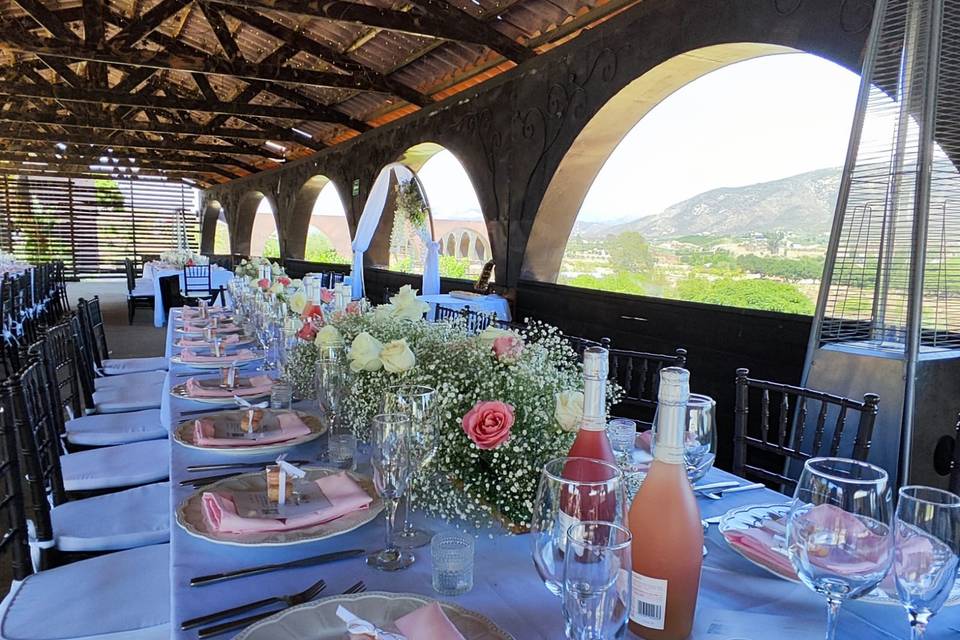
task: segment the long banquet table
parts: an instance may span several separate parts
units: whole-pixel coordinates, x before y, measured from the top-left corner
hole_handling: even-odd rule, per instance
[[[160,278],[175,275],[179,276],[180,288],[182,292],[185,287],[183,269],[167,268],[157,268],[152,266],[143,276],[143,280],[151,282],[154,296],[154,326],[163,327],[169,311],[164,307],[160,293]],[[210,265],[211,273],[211,286],[214,291],[223,285],[225,289],[234,276],[233,271],[214,265]]]
[[[322,577],[328,583],[324,595],[338,594],[358,580],[364,580],[368,590],[416,593],[440,598],[432,590],[429,546],[415,551],[417,561],[409,570],[386,574],[366,567],[361,557],[322,566],[291,569],[199,587],[188,586],[191,577],[353,548],[372,550],[381,546],[384,528],[381,517],[353,532],[320,542],[281,548],[245,548],[215,544],[193,537],[177,526],[171,516],[171,625],[173,638],[195,640],[197,630],[181,631],[178,625],[187,619],[272,595],[298,592]],[[711,526],[706,544],[709,553],[704,561],[694,638],[700,640],[762,640],[776,636],[777,640],[795,640],[824,637],[825,603],[804,586],[775,578],[744,560],[726,547],[715,526]],[[565,637],[560,602],[545,589],[531,563],[529,536],[509,536],[496,532],[479,532],[476,544],[474,587],[469,593],[449,600],[464,607],[481,612],[519,640],[558,640]],[[841,613],[838,639],[908,638],[910,633],[901,607],[848,602]],[[222,456],[181,447],[171,438],[171,514],[193,489],[180,487],[179,480],[221,472],[188,473],[187,465],[222,462]],[[702,517],[712,517],[740,505],[783,502],[785,497],[767,489],[731,494],[716,502],[700,498]],[[205,408],[199,403],[171,398],[168,388],[185,380],[186,369],[173,365],[169,371],[161,413],[169,426],[178,424],[181,412]],[[931,640],[955,638],[960,622],[960,609],[948,609],[934,619],[927,635]],[[292,450],[291,460],[317,456],[323,440]],[[713,469],[705,481],[731,479],[731,474]],[[436,531],[454,526],[440,521],[428,520],[429,527]],[[175,323],[171,314],[167,335],[169,356]]]

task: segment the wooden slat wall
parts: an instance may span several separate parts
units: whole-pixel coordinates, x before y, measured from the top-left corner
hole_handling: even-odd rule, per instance
[[[161,253],[175,247],[177,240],[177,216],[184,218],[190,247],[197,248],[199,244],[199,218],[196,210],[194,189],[186,184],[172,182],[23,176],[6,175],[0,178],[0,247],[31,263],[60,258],[66,263],[69,278],[115,276],[123,273],[123,258]]]

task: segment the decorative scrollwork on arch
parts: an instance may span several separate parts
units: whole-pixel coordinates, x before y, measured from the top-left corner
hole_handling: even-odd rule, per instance
[[[773,0],[773,5],[776,12],[783,16],[788,16],[796,12],[803,4],[803,0]]]

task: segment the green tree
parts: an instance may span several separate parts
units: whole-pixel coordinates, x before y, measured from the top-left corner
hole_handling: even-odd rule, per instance
[[[635,273],[641,273],[653,268],[655,262],[654,257],[648,242],[640,233],[631,231],[612,236],[608,236],[605,242],[605,247],[610,256],[610,266],[615,271],[623,271]]]
[[[229,232],[227,224],[223,220],[218,220],[216,226],[214,240],[214,253],[218,255],[227,255],[231,253],[229,242]]]
[[[722,278],[715,280],[694,277],[678,282],[672,296],[680,300],[779,312],[811,315],[814,310],[814,304],[794,285],[787,283],[761,279],[744,279]]]
[[[458,258],[454,256],[442,255],[439,258],[439,272],[441,277],[466,279],[468,275],[468,271],[470,264],[468,259],[464,258]]]

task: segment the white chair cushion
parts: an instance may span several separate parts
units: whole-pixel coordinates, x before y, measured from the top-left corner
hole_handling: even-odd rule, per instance
[[[170,486],[167,481],[138,487],[118,492],[65,503],[53,508],[51,516],[57,546],[61,551],[72,552],[112,551],[165,543],[169,541]]]
[[[64,486],[67,491],[89,491],[112,488],[133,486],[166,480],[169,473],[169,443],[165,440],[144,441],[62,455],[60,459]]]
[[[104,377],[95,379],[93,398],[96,413],[108,413],[129,412],[160,407],[164,384],[167,371],[152,371]]]
[[[156,357],[108,359],[103,361],[103,371],[109,376],[121,375],[125,374],[158,371],[166,371],[168,367],[168,360],[162,356]]]
[[[94,414],[69,420],[65,426],[68,443],[84,446],[106,446],[166,438],[169,431],[161,424],[160,409],[150,409],[127,413]]]
[[[73,563],[35,574],[12,586],[10,594],[0,604],[0,640],[61,640],[82,638],[86,640],[167,640],[170,636],[170,599],[169,544],[162,544],[123,551]]]

